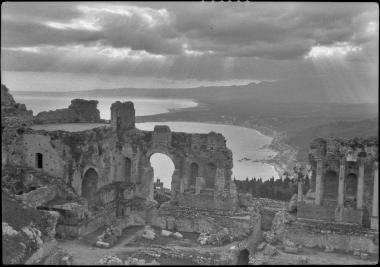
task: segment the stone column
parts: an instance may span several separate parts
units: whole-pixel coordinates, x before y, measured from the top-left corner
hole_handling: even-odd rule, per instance
[[[360,211],[363,207],[363,202],[364,184],[364,159],[360,158],[358,159],[359,167],[358,177],[357,186],[357,209],[360,209]]]
[[[180,177],[180,173],[179,169],[175,169],[172,176],[171,189],[171,193],[172,199],[175,199],[180,190],[180,184],[181,182]]]
[[[317,159],[316,174],[316,181],[315,200],[315,204],[317,205],[321,205],[321,200],[323,192],[323,183],[322,179],[323,165],[323,160],[321,159]]]
[[[345,168],[346,160],[344,156],[340,161],[339,181],[338,186],[338,205],[339,207],[343,207],[344,205],[344,194],[345,176]]]
[[[214,189],[219,192],[223,191],[225,186],[225,173],[223,168],[217,168],[216,171],[215,184]]]
[[[374,180],[373,191],[372,208],[371,225],[371,229],[378,230],[379,230],[378,219],[379,208],[378,207],[378,196],[379,198],[378,191],[378,162],[375,162],[374,165]]]
[[[298,189],[297,198],[297,202],[302,202],[303,200],[303,184],[301,178],[300,180],[300,176],[299,175],[298,182]]]

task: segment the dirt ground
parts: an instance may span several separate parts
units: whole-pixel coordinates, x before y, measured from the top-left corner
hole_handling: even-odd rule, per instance
[[[215,257],[230,249],[235,243],[220,247],[205,246],[201,246],[196,243],[196,235],[184,233],[184,240],[180,241],[173,237],[161,237],[159,229],[155,229],[156,237],[155,241],[145,240],[139,237],[144,227],[129,227],[123,231],[122,236],[114,247],[107,249],[98,248],[93,245],[96,241],[96,237],[101,234],[104,229],[99,230],[78,240],[58,240],[58,245],[73,256],[73,264],[78,265],[93,265],[98,264],[99,260],[105,256],[109,255],[113,255],[117,256],[124,261],[128,257],[134,257],[139,259],[143,259],[148,262],[155,260],[164,265],[197,265],[191,260],[198,256],[212,255],[210,257]],[[346,265],[353,265],[376,264],[379,258],[371,258],[364,260],[349,254],[333,253],[327,253],[321,250],[304,248],[303,252],[296,254],[290,254],[284,252],[278,247],[278,254],[272,257],[264,256],[262,252],[258,252],[253,255],[253,265],[269,264],[274,265],[285,265],[290,264],[294,265],[301,264],[300,257],[307,257],[309,264],[314,264],[321,265],[326,264],[335,265],[339,264]],[[154,255],[158,247],[172,249],[185,256],[182,258],[175,258],[171,257],[170,253],[164,253],[160,255]]]

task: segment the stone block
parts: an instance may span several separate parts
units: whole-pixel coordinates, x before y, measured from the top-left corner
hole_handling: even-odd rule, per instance
[[[164,230],[164,228],[161,232],[161,235],[167,237],[171,236],[173,233],[170,231]]]
[[[100,241],[98,240],[95,244],[97,247],[102,248],[109,248],[110,246],[110,244],[106,242]]]
[[[288,253],[297,254],[298,252],[298,248],[296,247],[291,247],[285,246],[284,248],[284,252]]]
[[[172,235],[175,237],[179,239],[182,239],[183,237],[183,235],[181,233],[177,232],[176,232]]]

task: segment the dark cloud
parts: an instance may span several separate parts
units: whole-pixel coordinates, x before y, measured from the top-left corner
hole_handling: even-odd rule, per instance
[[[379,11],[376,3],[272,3],[268,2],[224,3],[156,3],[150,2],[108,3],[104,2],[28,3],[9,2],[2,5],[2,68],[7,70],[56,71],[73,71],[126,73],[139,76],[150,75],[169,77],[175,79],[189,78],[204,79],[248,78],[263,72],[260,66],[264,66],[265,72],[288,73],[280,68],[288,68],[295,73],[309,64],[302,59],[317,45],[325,47],[344,46],[361,48],[347,52],[345,60],[351,62],[370,62],[362,68],[377,65],[371,58],[378,57],[378,25]],[[26,47],[38,47],[37,51],[21,50]],[[129,56],[118,56],[118,49],[122,55],[129,52]],[[104,56],[108,54],[116,53],[116,56]],[[161,54],[165,59],[156,56]]]

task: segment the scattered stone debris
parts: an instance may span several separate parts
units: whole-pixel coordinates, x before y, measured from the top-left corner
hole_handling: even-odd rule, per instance
[[[263,250],[264,255],[273,256],[277,254],[278,253],[277,249],[273,246],[269,244],[268,243],[265,247],[264,252]]]
[[[183,237],[184,236],[180,233],[178,232],[174,232],[176,233],[173,233],[173,236],[179,239],[182,239]]]
[[[116,256],[112,255],[108,255],[110,256],[106,256],[99,260],[98,264],[101,265],[123,265],[123,263],[121,259]]]
[[[98,239],[95,244],[95,245],[100,248],[109,248],[113,246],[121,236],[122,234],[122,230],[119,228],[121,227],[113,226],[109,226],[104,232],[104,233],[99,236],[98,235]]]
[[[124,265],[160,265],[160,263],[158,261],[154,260],[151,262],[147,262],[143,259],[139,259],[131,257],[129,257],[124,261]]]
[[[265,247],[267,244],[266,242],[264,242],[260,243],[257,247],[257,251],[262,251]]]
[[[149,240],[154,240],[156,235],[153,228],[150,226],[145,226],[142,234],[142,237]]]

